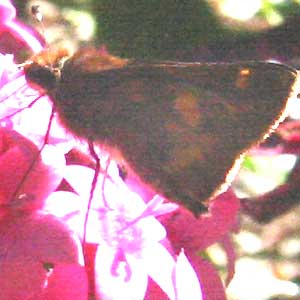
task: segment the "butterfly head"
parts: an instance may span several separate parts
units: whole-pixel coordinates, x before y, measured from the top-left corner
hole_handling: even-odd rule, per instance
[[[53,90],[56,86],[58,80],[60,79],[61,71],[64,67],[66,61],[69,61],[68,65],[71,65],[72,73],[74,77],[73,71],[76,70],[76,73],[93,73],[113,69],[121,68],[128,64],[129,60],[117,57],[110,54],[104,49],[97,49],[90,47],[79,50],[72,56],[68,50],[64,48],[52,49],[46,49],[35,55],[23,65],[26,79],[29,85],[35,89],[48,92]]]
[[[67,49],[63,48],[57,49],[46,49],[39,53],[35,55],[29,60],[24,64],[24,71],[26,79],[29,85],[35,89],[49,91],[53,90],[56,86],[56,83],[60,76],[60,72],[66,59],[70,58],[70,53]]]

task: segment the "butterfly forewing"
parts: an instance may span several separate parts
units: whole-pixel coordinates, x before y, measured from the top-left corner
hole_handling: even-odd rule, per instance
[[[76,55],[67,62],[61,71],[61,78],[52,97],[62,122],[77,135],[104,145],[113,154],[117,153],[140,177],[145,182],[150,184],[159,192],[171,200],[175,200],[183,204],[195,213],[199,211],[201,202],[209,198],[212,194],[226,179],[227,174],[240,154],[261,139],[280,116],[298,76],[297,71],[281,65],[255,62],[230,64],[175,63],[171,62],[146,63],[131,61],[114,61],[111,67],[100,67],[94,53],[85,52]]]

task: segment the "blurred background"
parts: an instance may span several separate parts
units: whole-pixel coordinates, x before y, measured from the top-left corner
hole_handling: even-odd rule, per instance
[[[125,57],[160,60],[207,61],[274,60],[300,68],[300,0],[201,0],[178,1],[174,0],[74,0],[32,1],[12,1],[17,8],[18,17],[42,32],[42,27],[31,17],[30,10],[31,5],[39,5],[44,17],[45,37],[49,44],[64,45],[74,50],[86,45],[104,46],[113,54]],[[298,159],[300,151],[300,106],[296,98],[291,109],[290,118],[260,147],[252,150],[246,156],[241,170],[234,183],[235,192],[242,198],[241,223],[241,232],[234,237],[237,252],[239,257],[236,264],[236,274],[227,291],[229,300],[251,300],[300,299],[300,169]],[[220,271],[226,271],[226,260],[221,247],[213,246],[208,250],[207,255],[218,267]]]
[[[44,15],[44,21],[46,29],[46,37],[49,43],[60,43],[68,41],[74,43],[74,47],[93,43],[98,44],[105,44],[112,53],[127,57],[133,57],[157,59],[194,58],[198,60],[235,60],[239,58],[248,59],[264,55],[259,53],[266,45],[257,43],[257,39],[261,40],[263,33],[269,32],[263,43],[271,42],[275,39],[287,39],[297,44],[289,49],[290,56],[299,44],[298,39],[299,23],[297,18],[300,12],[300,1],[296,0],[277,1],[261,0],[190,0],[186,1],[166,0],[133,0],[129,1],[117,0],[73,0],[33,1],[15,0],[14,3],[18,8],[19,17],[34,25],[30,12],[31,5],[40,5]],[[279,43],[275,48],[281,47],[281,51],[284,52],[286,44]],[[284,30],[280,26],[289,21]],[[285,35],[287,29],[289,37]]]

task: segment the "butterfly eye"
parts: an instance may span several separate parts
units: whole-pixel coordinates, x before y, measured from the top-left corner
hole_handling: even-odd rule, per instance
[[[251,71],[249,68],[244,68],[240,70],[239,71],[235,82],[235,86],[240,89],[246,89],[249,85],[249,79],[252,72]]]
[[[34,62],[33,63],[26,67],[25,70],[25,76],[28,83],[32,86],[36,86],[38,90],[39,87],[44,88],[47,90],[51,90],[55,88],[57,77],[56,79],[57,74],[54,70],[44,66],[42,66]]]

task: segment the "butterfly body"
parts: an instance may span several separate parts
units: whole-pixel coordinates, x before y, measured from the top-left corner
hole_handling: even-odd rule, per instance
[[[286,103],[297,80],[298,74],[294,69],[277,64],[254,62],[227,64],[179,63],[175,62],[143,62],[119,59],[112,57],[103,57],[94,50],[85,50],[76,54],[65,63],[56,86],[50,94],[62,122],[66,127],[78,136],[97,142],[126,162],[140,177],[143,181],[168,198],[181,203],[197,215],[203,201],[207,200],[226,180],[229,171],[235,164],[236,160],[243,152],[263,138],[271,129],[282,115]],[[30,67],[25,72],[30,75]]]

